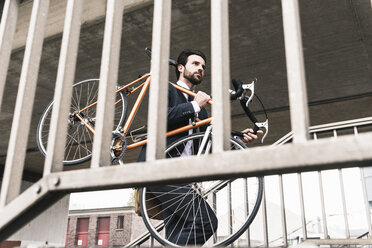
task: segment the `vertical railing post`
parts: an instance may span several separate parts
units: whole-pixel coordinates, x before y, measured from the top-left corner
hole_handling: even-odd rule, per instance
[[[339,180],[340,184],[340,189],[342,204],[343,210],[343,214],[345,229],[345,235],[348,240],[350,238],[349,221],[348,223],[347,211],[346,200],[344,187],[344,183],[342,171],[341,169],[338,169]],[[333,133],[334,139],[337,139],[338,137],[337,130],[335,129],[334,128]]]
[[[364,173],[364,168],[360,167],[359,169],[360,173],[360,179],[362,184],[363,192],[363,198],[365,211],[368,229],[371,238],[372,232],[372,228],[371,213],[371,209],[368,200],[367,187],[365,178]],[[357,136],[359,135],[358,129],[355,125],[354,127],[354,135]]]
[[[171,14],[171,0],[154,0],[154,13],[153,22],[152,41],[151,82],[149,95],[148,128],[148,141],[146,159],[148,161],[152,161],[156,159],[160,159],[165,157],[166,134],[167,103],[168,95],[169,57]]]
[[[319,188],[320,192],[321,206],[322,210],[323,228],[324,238],[327,239],[328,237],[328,233],[327,220],[325,206],[324,192],[322,176],[321,171],[318,171]]]
[[[306,217],[304,201],[303,185],[302,181],[302,177],[301,173],[296,174],[298,175],[299,194],[300,205],[302,225],[303,235],[303,239],[306,240],[307,238],[307,234]]]
[[[322,216],[323,228],[324,238],[327,239],[328,237],[328,231],[326,215],[325,204],[324,192],[322,176],[321,171],[318,171],[318,179],[320,194],[321,206],[322,212]],[[313,137],[315,141],[319,138],[317,138],[317,133],[315,133],[314,132]]]
[[[246,178],[244,178],[244,208],[245,216],[248,216],[250,211],[249,206],[248,183],[248,179]],[[250,240],[250,229],[249,226],[245,233],[246,234],[245,236],[247,240],[247,247],[249,248],[251,247]]]
[[[117,83],[118,75],[120,52],[122,25],[124,6],[124,0],[108,0],[107,5],[105,27],[100,73],[100,80],[97,106],[96,133],[94,139],[91,168],[96,168],[102,166],[106,166],[110,164],[110,151],[109,149],[112,138],[112,133],[111,135],[114,120],[115,92]]]
[[[283,180],[282,175],[279,175],[279,185],[280,195],[281,211],[282,223],[283,239],[283,243],[284,247],[286,247],[288,246],[287,229],[286,219],[285,204],[284,197]]]
[[[263,193],[262,204],[262,211],[263,229],[263,233],[264,243],[263,247],[269,247],[269,240],[268,225],[267,208],[266,194],[265,185],[265,178],[262,178]]]
[[[72,91],[72,87],[74,79],[78,49],[81,21],[81,17],[83,6],[83,1],[77,0],[70,0],[67,2],[65,22],[59,62],[56,83],[54,98],[53,109],[48,140],[47,154],[44,167],[44,175],[50,174],[51,172],[62,171],[63,167],[63,161],[66,139],[67,124],[66,119],[70,110],[70,106]]]
[[[371,209],[370,205],[368,201],[367,190],[366,182],[364,174],[364,168],[361,168],[360,166],[360,174],[363,190],[363,194],[364,206],[366,218],[368,228],[370,236],[371,234],[372,236],[372,228],[371,213]]]
[[[290,108],[291,124],[293,132],[293,143],[306,142],[309,138],[309,118],[307,100],[306,81],[304,63],[302,43],[300,19],[299,14],[298,0],[282,0],[283,28],[284,32],[285,48],[289,96]]]
[[[232,189],[231,182],[228,182],[227,187],[227,205],[228,211],[227,209],[228,215],[228,232],[230,236],[233,232],[233,218],[232,211],[233,213],[232,198]]]
[[[25,51],[17,97],[11,131],[1,191],[0,198],[0,207],[4,206],[17,196],[20,192],[23,171],[30,125],[38,75],[41,56],[44,37],[45,24],[46,24],[49,5],[49,0],[34,0],[33,5],[30,22]]]
[[[343,213],[345,229],[345,235],[348,240],[350,237],[350,231],[348,218],[346,202],[345,189],[344,185],[343,174],[341,169],[338,169],[338,170],[340,185],[341,196],[343,209]]]
[[[213,153],[218,153],[230,149],[229,142],[231,129],[230,112],[229,93],[228,93],[230,77],[230,67],[229,44],[229,31],[228,2],[227,0],[212,0],[211,5],[211,71],[213,103],[212,109],[213,123]]]
[[[0,25],[0,84],[0,109],[1,111],[2,101],[5,85],[9,62],[12,49],[12,44],[16,27],[19,5],[19,0],[6,0],[4,4],[3,12]]]

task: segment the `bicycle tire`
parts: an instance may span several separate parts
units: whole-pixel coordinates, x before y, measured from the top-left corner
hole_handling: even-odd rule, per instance
[[[244,190],[244,194],[248,197],[230,197],[236,201],[235,203],[229,202],[230,206],[241,202],[241,198],[243,198],[243,205],[248,206],[247,200],[250,193],[249,205],[251,207],[244,211],[244,220],[237,223],[232,224],[231,220],[234,216],[238,217],[242,214],[241,212],[237,213],[236,211],[241,209],[236,204],[233,211],[229,210],[227,214],[229,219],[227,228],[229,233],[226,237],[226,226],[221,226],[225,219],[224,214],[216,213],[217,218],[219,218],[217,231],[205,242],[207,246],[227,246],[235,241],[247,230],[257,214],[261,203],[263,191],[263,182],[262,178],[253,178],[245,179],[243,178],[224,181],[208,182],[211,188],[207,189],[204,189],[203,197],[207,197],[212,193],[218,194],[223,193],[221,196],[223,198],[224,190],[230,187],[234,187],[234,190],[239,189],[232,185],[234,184],[243,182],[246,186],[248,181],[256,183],[255,189],[251,190],[247,195]],[[170,241],[165,237],[166,235],[164,230],[162,230],[164,226],[164,221],[154,219],[155,216],[150,217],[151,211],[157,207],[151,202],[156,196],[147,193],[149,192],[153,194],[150,188],[145,187],[141,189],[140,198],[141,213],[145,225],[152,235],[161,245],[179,247],[180,245]],[[204,133],[197,133],[182,138],[168,146],[165,153],[169,154],[172,149],[176,149],[191,140],[200,142],[200,140],[204,137]],[[232,137],[231,139],[232,149],[245,149],[246,147],[244,143],[239,140]],[[217,213],[219,208],[222,209],[224,203],[218,200],[213,200],[213,206],[217,206]],[[172,192],[168,192],[174,195],[179,192],[174,191]],[[186,245],[196,245],[194,244],[186,243]],[[236,217],[234,221],[239,222]],[[219,233],[220,228],[224,229]],[[164,205],[161,211],[164,211]],[[238,192],[242,192],[240,188]],[[228,213],[232,213],[233,217]],[[232,226],[228,226],[230,222]],[[183,218],[184,219],[188,218],[188,216]],[[173,197],[177,198],[178,196]]]
[[[64,159],[63,164],[69,166],[76,165],[90,160],[92,155],[93,139],[93,135],[82,122],[70,114],[77,111],[97,101],[99,83],[99,79],[87,79],[74,84],[73,87],[68,128],[67,133]],[[48,105],[41,116],[37,128],[36,139],[38,148],[45,157],[47,153],[47,145],[49,132],[49,128],[53,105],[53,101],[48,104]],[[126,97],[121,91],[117,95],[116,100],[121,100],[115,106],[114,129],[120,129],[125,121],[127,112],[127,107],[128,105]],[[80,113],[93,127],[95,123],[96,105]]]

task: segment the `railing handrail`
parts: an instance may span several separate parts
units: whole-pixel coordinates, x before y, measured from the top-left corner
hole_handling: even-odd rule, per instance
[[[309,127],[309,130],[310,134],[315,133],[328,131],[332,130],[336,130],[348,128],[356,126],[360,126],[372,124],[372,117],[367,117],[363,118],[360,118],[351,120],[336,122],[325,124],[317,125]],[[290,131],[275,142],[271,145],[274,146],[279,145],[285,143],[293,137],[293,133],[294,132]]]

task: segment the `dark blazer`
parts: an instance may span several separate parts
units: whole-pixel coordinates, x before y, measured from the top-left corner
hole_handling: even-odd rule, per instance
[[[169,131],[185,126],[189,124],[189,119],[195,119],[195,112],[192,103],[188,102],[182,92],[176,89],[173,85],[169,84],[168,91],[168,106],[167,127],[167,131]],[[188,135],[188,131],[172,136],[167,138],[167,143],[166,141],[167,146],[171,144],[182,137]],[[138,162],[145,161],[146,159],[146,146],[143,146],[138,159]],[[208,113],[203,107],[198,114],[198,118],[202,120],[208,118]],[[206,126],[200,127],[200,131],[205,131]]]

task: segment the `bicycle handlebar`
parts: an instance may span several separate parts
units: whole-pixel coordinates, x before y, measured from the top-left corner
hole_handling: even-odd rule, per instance
[[[247,103],[249,100],[248,96],[241,97],[244,92],[243,86],[243,82],[241,80],[237,79],[232,79],[232,83],[236,92],[232,91],[230,93],[230,100],[235,100],[239,98],[240,98],[240,102],[242,107],[246,114],[252,122],[254,124],[253,133],[257,135],[257,131],[261,128],[258,127],[256,123],[258,123],[257,119],[253,113],[250,110],[247,105]],[[233,135],[241,137],[243,136],[243,133],[239,132],[233,132]]]
[[[243,109],[247,115],[254,125],[253,132],[255,134],[257,134],[257,132],[260,128],[261,127],[266,128],[266,132],[262,139],[262,143],[264,141],[263,140],[267,134],[268,130],[268,125],[266,120],[266,123],[258,123],[257,119],[253,113],[252,113],[248,107],[248,103],[252,98],[254,94],[254,80],[251,85],[253,85],[251,89],[249,85],[243,85],[243,82],[241,80],[237,79],[232,79],[232,83],[235,90],[235,91],[230,90],[230,100],[234,100],[239,99]],[[169,65],[171,65],[177,67],[177,63],[174,59],[169,59]],[[250,98],[244,95],[246,89],[250,89],[252,93]],[[150,48],[145,48],[145,51],[147,55],[151,58],[152,53]],[[243,137],[243,133],[234,131],[233,130],[232,135],[236,136]]]
[[[258,121],[256,117],[255,116],[246,105],[247,99],[248,101],[247,97],[245,97],[241,100],[240,101],[241,105],[243,109],[249,118],[254,124],[253,133],[256,134],[259,129],[259,128],[256,123],[258,123]]]
[[[230,95],[230,100],[235,100],[243,94],[243,90],[244,92],[242,85],[244,84],[238,79],[232,79],[232,83],[234,87],[235,91],[236,92],[231,92]]]
[[[150,48],[145,48],[145,50],[146,54],[150,57],[148,58],[151,58],[152,52]],[[177,67],[177,62],[175,60],[171,59],[169,59],[169,65],[171,65]]]

